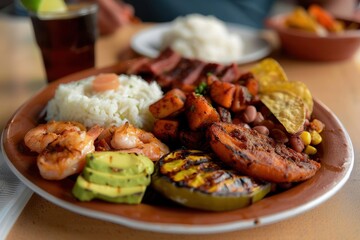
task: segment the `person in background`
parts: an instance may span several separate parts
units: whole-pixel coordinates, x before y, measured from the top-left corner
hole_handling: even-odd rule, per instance
[[[183,0],[153,0],[149,1],[139,0],[96,0],[100,6],[99,19],[100,32],[104,34],[109,33],[120,27],[137,19],[146,22],[166,22],[174,20],[176,17],[186,15],[192,13],[199,13],[205,15],[212,15],[224,21],[241,24],[256,28],[262,28],[264,19],[268,16],[275,0],[206,0],[193,0],[189,1]]]
[[[100,34],[106,35],[127,24],[139,21],[150,22],[168,22],[173,20],[177,17],[193,13],[198,13],[206,15],[213,15],[222,20],[228,22],[238,23],[256,28],[262,28],[264,20],[270,11],[275,0],[211,0],[206,1],[202,0],[192,0],[190,2],[179,0],[153,0],[149,1],[137,0],[128,0],[124,1],[118,0],[95,0],[99,6],[99,24]]]
[[[128,24],[140,21],[135,15],[133,6],[122,1],[112,0],[95,0],[98,4],[99,8],[98,19],[98,23],[100,34],[104,35],[109,34],[113,32],[117,29]]]
[[[306,7],[313,3],[319,4],[332,13],[338,16],[347,17],[353,17],[360,20],[359,0],[255,0],[190,0],[95,0],[67,0],[68,2],[91,1],[96,2],[99,7],[98,23],[101,35],[111,34],[117,29],[128,24],[141,21],[148,22],[166,22],[174,20],[176,17],[186,15],[192,13],[199,13],[205,15],[213,15],[223,21],[241,24],[256,28],[263,28],[264,20],[271,14],[279,13],[279,11],[290,10],[289,6],[294,6],[299,5]],[[7,4],[13,3],[16,15],[25,15],[25,11],[21,7],[20,0],[6,0]]]
[[[264,19],[271,14],[278,13],[273,8],[289,10],[290,5],[293,7],[299,5],[306,7],[313,3],[318,4],[337,16],[348,17],[355,17],[359,4],[359,0],[255,0],[195,0],[188,1],[184,0],[153,0],[149,1],[139,0],[96,0],[100,7],[99,20],[101,33],[104,34],[110,33],[117,28],[132,22],[136,19],[145,22],[166,22],[174,20],[176,17],[193,13],[198,13],[206,15],[213,15],[222,20],[228,22],[236,23],[249,26],[255,28],[263,28]]]

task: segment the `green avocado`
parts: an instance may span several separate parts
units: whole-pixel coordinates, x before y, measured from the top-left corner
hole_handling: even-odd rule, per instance
[[[84,169],[77,179],[72,191],[73,195],[80,201],[90,201],[94,198],[116,203],[138,204],[142,201],[145,191],[151,180],[151,175],[154,170],[154,163],[148,158],[144,156],[131,153],[111,152],[95,152],[87,155],[86,158],[86,165]]]
[[[90,182],[85,179],[80,175],[79,175],[75,184],[72,190],[73,195],[80,201],[90,201],[96,198],[104,200],[110,202],[116,203],[139,204],[142,199],[146,189],[145,185],[134,186],[130,187],[115,187],[106,185],[102,185]]]
[[[83,178],[90,182],[103,185],[107,185],[117,187],[129,187],[141,185],[145,185],[146,186],[150,184],[151,179],[151,175],[146,173],[143,173],[125,176],[121,175],[113,174],[92,169],[88,167],[85,167],[82,173]]]
[[[151,175],[154,170],[154,165],[152,161],[148,158],[146,156],[140,155],[134,153],[112,152],[94,152],[86,156],[87,166],[95,170],[108,173],[119,175],[128,175],[141,174],[143,173]]]

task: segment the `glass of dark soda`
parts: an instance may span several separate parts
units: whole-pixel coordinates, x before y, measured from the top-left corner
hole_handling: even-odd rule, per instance
[[[51,82],[72,73],[91,68],[95,66],[95,44],[98,33],[96,21],[98,8],[96,4],[86,3],[79,3],[75,4],[68,4],[66,12],[53,12],[31,13],[30,15],[36,40],[41,52],[46,73],[47,81]]]

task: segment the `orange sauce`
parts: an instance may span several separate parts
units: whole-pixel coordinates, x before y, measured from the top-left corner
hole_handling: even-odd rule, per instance
[[[94,79],[92,83],[92,87],[94,91],[99,92],[110,90],[116,90],[119,86],[120,85],[117,74],[111,73],[103,73],[105,74],[100,74]]]

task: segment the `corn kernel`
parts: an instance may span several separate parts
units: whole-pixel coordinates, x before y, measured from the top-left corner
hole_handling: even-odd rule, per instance
[[[311,142],[311,134],[307,131],[303,131],[300,135],[300,137],[305,146],[309,145]]]
[[[320,134],[316,131],[312,131],[310,132],[311,136],[311,144],[313,145],[317,145],[322,142],[322,138]]]
[[[310,145],[307,145],[305,148],[304,152],[309,155],[313,155],[317,153],[317,149],[314,147]]]

